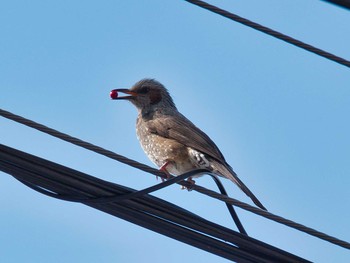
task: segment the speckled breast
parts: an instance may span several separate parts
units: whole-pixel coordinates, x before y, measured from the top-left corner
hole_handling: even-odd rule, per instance
[[[160,167],[168,161],[173,162],[173,164],[168,166],[167,169],[170,173],[177,175],[195,168],[194,167],[190,159],[188,155],[188,148],[182,144],[172,139],[162,137],[158,135],[149,132],[148,128],[143,125],[138,125],[136,130],[137,136],[144,151],[151,161]]]
[[[139,127],[136,131],[137,135],[138,138],[142,148],[151,161],[160,167],[166,160],[166,159],[170,157],[166,154],[169,150],[167,148],[164,140],[161,140],[160,136],[148,132],[147,128],[143,127]]]

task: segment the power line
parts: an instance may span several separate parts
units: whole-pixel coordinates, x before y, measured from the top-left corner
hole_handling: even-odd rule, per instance
[[[323,0],[323,1],[332,3],[333,4],[340,6],[347,9],[350,9],[350,1],[348,0]]]
[[[272,36],[303,49],[316,54],[343,65],[350,68],[350,61],[340,57],[318,48],[296,39],[259,24],[244,18],[220,8],[202,1],[198,0],[184,0],[195,5],[199,6],[212,12],[220,15],[247,26],[255,29],[259,31]]]
[[[177,183],[198,192],[224,202],[228,204],[237,206],[243,209],[277,222],[311,235],[345,248],[350,249],[350,243],[331,236],[316,230],[282,217],[252,206],[233,198],[220,194],[216,192],[197,185],[193,185],[186,181],[182,181]],[[63,140],[67,141],[84,148],[106,156],[113,159],[149,173],[159,176],[166,179],[168,175],[166,175],[162,172],[158,170],[125,157],[103,148],[70,136],[48,127],[30,120],[1,109],[0,110],[0,115],[4,117],[41,131]]]
[[[309,261],[277,248],[204,219],[182,208],[147,194],[130,196],[138,191],[120,185],[102,180],[58,164],[14,149],[0,144],[0,170],[11,175],[23,183],[32,188],[53,197],[63,199],[67,197],[84,204],[172,238],[225,258],[245,263],[260,262],[309,262]],[[102,198],[117,197],[122,196],[122,200],[110,202],[90,202]],[[125,198],[127,196],[133,198]]]

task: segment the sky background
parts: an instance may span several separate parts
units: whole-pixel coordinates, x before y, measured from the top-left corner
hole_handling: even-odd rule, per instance
[[[113,101],[108,97],[111,89],[129,87],[142,78],[156,78],[168,88],[179,110],[212,138],[240,177],[271,212],[339,238],[350,241],[350,121],[350,69],[183,1],[15,1],[0,1],[0,102],[1,108],[147,164],[152,165],[141,149],[135,135],[136,109],[127,101]],[[5,173],[0,172],[0,226],[1,262],[209,262],[220,263],[226,260],[83,205],[56,200],[40,194],[26,187]],[[216,1],[210,2],[237,14],[350,60],[350,12],[322,1]],[[136,189],[141,189],[157,183],[155,177],[0,117],[1,143],[70,167],[97,177]],[[315,262],[350,262],[350,252],[345,249],[238,209],[239,215],[250,236]],[[233,223],[224,205],[220,202],[194,192],[181,191],[177,184],[154,194],[212,221],[234,229]],[[251,203],[229,180],[222,180],[231,197]],[[216,190],[210,177],[201,177],[197,184]]]

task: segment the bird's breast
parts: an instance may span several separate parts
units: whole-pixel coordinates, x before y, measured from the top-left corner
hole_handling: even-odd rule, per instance
[[[167,168],[168,172],[177,175],[181,174],[190,170],[195,169],[188,154],[188,148],[184,145],[172,139],[166,138],[150,132],[146,126],[142,125],[138,125],[136,130],[139,141],[144,151],[151,161],[159,167],[163,165],[167,162],[171,162]]]

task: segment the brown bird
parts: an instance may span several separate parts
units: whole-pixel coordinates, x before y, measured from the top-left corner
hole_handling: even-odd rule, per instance
[[[135,84],[131,89],[118,89],[112,90],[110,94],[112,99],[120,99],[127,100],[136,106],[138,113],[136,128],[138,138],[143,149],[152,162],[156,164],[162,170],[174,175],[178,175],[192,170],[201,168],[210,170],[213,174],[232,180],[259,208],[266,209],[250,190],[244,184],[226,161],[223,155],[215,144],[209,137],[178,111],[167,89],[160,83],[153,79],[143,79]],[[119,97],[118,91],[129,95]]]

